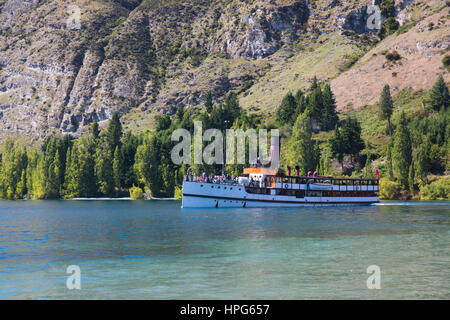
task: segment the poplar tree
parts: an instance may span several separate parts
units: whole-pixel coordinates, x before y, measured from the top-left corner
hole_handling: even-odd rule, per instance
[[[159,163],[159,150],[157,140],[153,135],[149,137],[145,137],[142,145],[137,148],[134,167],[136,171],[137,176],[140,177],[140,182],[142,183],[151,191],[152,195],[159,196],[162,185],[161,178],[158,171]]]
[[[96,179],[97,189],[102,195],[107,196],[112,196],[113,186],[114,188],[113,172],[110,153],[107,151],[99,147],[96,151],[95,158],[95,175]]]
[[[404,112],[402,112],[394,136],[393,157],[396,174],[397,179],[401,185],[404,189],[408,189],[408,183],[409,171],[412,161],[412,150],[410,134],[408,128],[408,124]]]
[[[113,168],[114,186],[119,189],[122,187],[123,175],[123,158],[122,153],[118,146],[117,146],[114,152],[113,163]]]
[[[381,94],[379,103],[380,109],[380,116],[382,120],[387,120],[388,122],[389,135],[392,136],[392,134],[391,117],[393,112],[394,106],[390,91],[390,87],[386,84],[383,89]]]

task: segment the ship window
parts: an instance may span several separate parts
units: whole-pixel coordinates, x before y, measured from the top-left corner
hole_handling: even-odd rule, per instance
[[[239,191],[241,191],[241,188],[239,188]]]
[[[211,186],[211,188],[214,188],[214,186]]]
[[[232,190],[232,187],[230,187],[230,190]]]
[[[220,186],[218,186],[218,189],[220,189]]]
[[[227,189],[227,187],[224,187],[224,189]]]
[[[200,185],[200,187],[203,187],[203,185]]]

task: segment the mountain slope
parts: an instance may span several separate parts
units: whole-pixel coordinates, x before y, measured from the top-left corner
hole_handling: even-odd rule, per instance
[[[356,108],[362,103],[370,103],[374,98],[369,95],[367,99],[359,101],[359,91],[345,91],[363,71],[351,70],[338,77],[369,49],[376,33],[367,29],[367,7],[373,1],[339,0],[247,0],[198,0],[192,1],[168,0],[82,0],[72,1],[32,0],[28,1],[0,0],[0,139],[13,134],[27,135],[34,141],[59,132],[81,135],[93,121],[105,122],[116,112],[120,112],[127,128],[141,131],[151,127],[154,117],[162,112],[172,114],[179,106],[192,107],[202,104],[205,94],[211,90],[215,99],[220,100],[228,90],[238,90],[243,107],[267,116],[275,110],[286,91],[307,87],[311,78],[316,75],[322,80],[332,79],[340,107],[351,102]],[[406,0],[397,2],[397,19],[403,23],[419,20],[445,5],[445,1]],[[67,29],[67,20],[72,14],[67,5],[78,5],[81,15],[79,30]],[[424,36],[432,36],[443,44],[448,40],[448,24],[443,22],[433,31],[425,31]],[[395,40],[407,35],[393,36],[379,44],[379,48],[396,46]],[[438,54],[434,55],[431,69],[425,60],[423,69],[436,73]],[[374,59],[365,56],[357,68],[362,68]],[[397,72],[400,80],[407,73],[406,69]],[[371,87],[370,83],[377,80],[370,78],[366,88]]]

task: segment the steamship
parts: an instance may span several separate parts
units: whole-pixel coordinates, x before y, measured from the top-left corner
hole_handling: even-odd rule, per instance
[[[279,147],[275,148],[272,142],[269,167],[255,166],[244,169],[243,176],[234,180],[218,179],[213,179],[202,177],[198,177],[187,174],[183,183],[182,208],[239,208],[290,207],[315,206],[336,206],[359,205],[370,205],[379,202],[379,179],[356,178],[336,178],[309,173],[305,176],[299,176],[297,166],[295,175],[291,175],[290,168],[287,173],[278,168],[279,156]]]

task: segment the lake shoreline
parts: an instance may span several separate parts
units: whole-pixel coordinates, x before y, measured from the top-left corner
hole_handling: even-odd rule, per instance
[[[56,201],[54,200],[61,201],[150,201],[154,200],[155,201],[179,201],[182,199],[170,198],[162,198],[140,199],[134,199],[130,197],[114,198],[104,198],[100,197],[98,198],[78,198],[56,199],[8,199],[0,198],[0,201]]]

